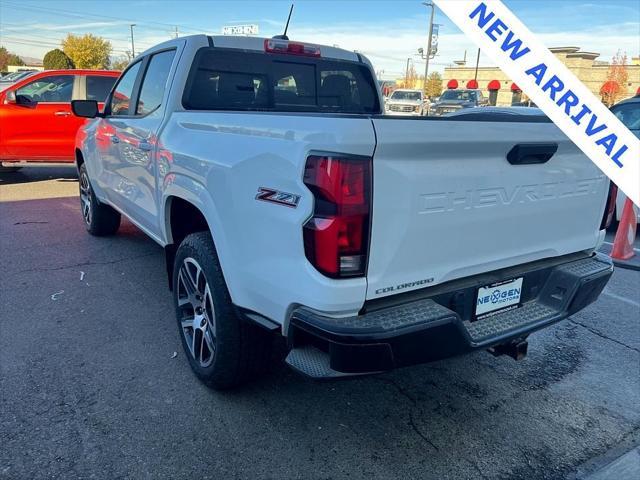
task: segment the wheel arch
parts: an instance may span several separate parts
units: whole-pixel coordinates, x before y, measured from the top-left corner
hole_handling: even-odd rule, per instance
[[[172,290],[173,264],[176,252],[181,242],[187,235],[200,231],[208,231],[212,238],[224,277],[233,299],[233,292],[230,285],[227,265],[229,265],[227,244],[217,211],[212,199],[203,185],[190,178],[178,175],[173,175],[171,184],[165,187],[163,197],[161,217],[163,220],[162,231],[165,241],[165,256],[169,287]]]
[[[75,148],[74,156],[77,169],[79,170],[81,165],[86,162],[85,161],[84,156],[82,152],[79,148]]]

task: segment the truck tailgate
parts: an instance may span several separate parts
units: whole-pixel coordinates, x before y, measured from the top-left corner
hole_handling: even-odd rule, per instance
[[[400,119],[378,117],[373,119],[377,142],[373,163],[373,209],[367,299],[378,298],[434,285],[455,279],[541,259],[595,248],[600,235],[600,226],[608,189],[608,179],[553,123],[509,122],[443,119]],[[556,153],[545,163],[509,163],[506,155],[514,146],[524,144],[558,145]]]

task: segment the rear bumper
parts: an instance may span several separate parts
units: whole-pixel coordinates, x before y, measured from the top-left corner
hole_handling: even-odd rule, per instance
[[[429,362],[526,338],[531,333],[568,317],[595,301],[612,275],[613,267],[610,258],[600,254],[548,266],[536,263],[515,271],[494,272],[465,280],[464,284],[454,283],[450,289],[432,287],[424,291],[425,295],[402,304],[375,306],[362,315],[346,318],[330,318],[302,307],[294,311],[288,335],[292,350],[286,360],[294,369],[311,376],[320,378],[381,372],[398,367]],[[496,281],[523,276],[521,306],[514,310],[500,312],[480,320],[473,319],[477,288]]]

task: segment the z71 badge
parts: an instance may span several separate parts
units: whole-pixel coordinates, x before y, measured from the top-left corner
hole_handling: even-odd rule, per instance
[[[259,187],[255,199],[280,205],[286,206],[292,208],[296,208],[301,197],[298,195],[269,188],[263,187]]]

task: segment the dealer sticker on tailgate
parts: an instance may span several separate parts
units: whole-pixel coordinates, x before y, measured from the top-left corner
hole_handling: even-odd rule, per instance
[[[489,313],[508,308],[517,308],[520,302],[523,278],[519,278],[497,283],[479,288],[478,292],[476,308],[476,318]]]

